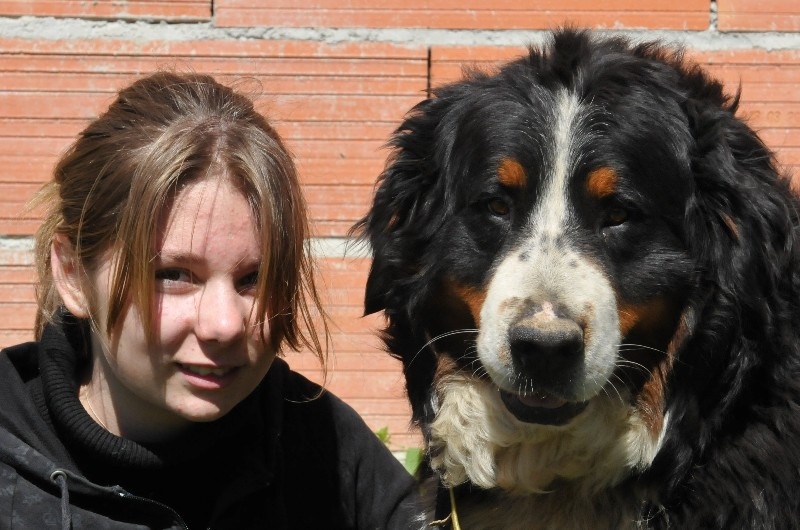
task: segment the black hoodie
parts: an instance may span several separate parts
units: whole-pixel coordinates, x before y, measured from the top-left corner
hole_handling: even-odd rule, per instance
[[[83,351],[86,328],[68,317],[62,326],[48,325],[40,342],[14,346],[0,352],[0,528],[29,529],[59,528],[170,529],[192,528],[229,529],[409,529],[415,527],[417,502],[414,481],[351,408],[327,391],[319,395],[319,387],[288,368],[284,361],[277,358],[261,385],[229,414],[216,422],[197,424],[170,444],[146,446],[115,436],[92,421],[78,400],[76,377]]]

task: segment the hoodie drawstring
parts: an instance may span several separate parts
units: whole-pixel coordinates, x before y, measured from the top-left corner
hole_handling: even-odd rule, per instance
[[[61,512],[62,530],[71,530],[71,513],[69,499],[69,494],[67,482],[67,474],[62,470],[58,469],[50,474],[50,480],[54,482],[59,486],[61,503]]]

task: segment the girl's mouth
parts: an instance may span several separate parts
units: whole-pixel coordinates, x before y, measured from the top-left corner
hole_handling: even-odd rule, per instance
[[[222,387],[232,381],[239,369],[239,367],[228,366],[224,367],[177,363],[179,370],[192,385],[206,389],[217,389]]]

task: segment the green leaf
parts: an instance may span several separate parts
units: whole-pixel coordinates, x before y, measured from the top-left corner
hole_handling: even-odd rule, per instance
[[[405,460],[404,464],[406,469],[411,475],[415,475],[422,461],[423,451],[419,448],[408,448],[405,453]]]
[[[391,435],[387,426],[385,426],[378,429],[375,433],[378,437],[385,445],[389,444],[391,439]]]

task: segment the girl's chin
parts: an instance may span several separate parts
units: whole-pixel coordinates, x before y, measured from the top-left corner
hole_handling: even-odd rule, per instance
[[[207,406],[203,407],[194,407],[187,409],[182,409],[176,413],[179,417],[189,423],[209,423],[220,419],[229,413],[232,407],[218,407]]]
[[[232,399],[230,395],[223,400],[211,400],[207,398],[195,396],[192,396],[170,407],[174,414],[183,420],[192,423],[206,423],[215,421],[221,419],[232,411],[234,407],[244,399]]]

